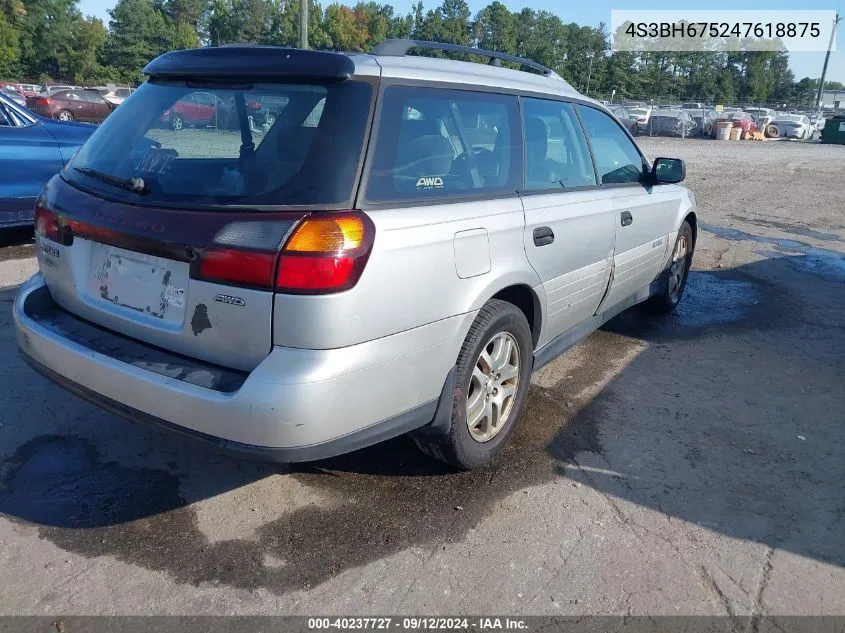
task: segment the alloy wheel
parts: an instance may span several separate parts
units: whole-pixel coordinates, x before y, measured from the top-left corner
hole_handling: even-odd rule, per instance
[[[689,246],[686,235],[682,234],[679,237],[672,256],[672,263],[669,270],[668,289],[669,298],[673,303],[677,303],[680,299],[680,294],[682,289],[687,267]]]
[[[509,332],[503,331],[494,335],[482,349],[474,365],[467,396],[466,411],[466,422],[471,435],[477,442],[487,442],[497,435],[509,420],[516,400],[520,373],[520,351],[516,340]]]

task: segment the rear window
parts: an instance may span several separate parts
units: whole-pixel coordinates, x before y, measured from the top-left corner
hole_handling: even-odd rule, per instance
[[[301,85],[274,83],[258,83],[224,87],[204,86],[182,82],[150,80],[143,85],[100,126],[63,172],[64,178],[85,189],[138,204],[161,206],[343,206],[349,203],[362,151],[371,99],[371,87],[365,82],[349,81],[328,85]]]
[[[519,117],[516,96],[468,91],[397,86],[385,89],[381,111],[378,137],[365,199],[375,202],[423,200],[433,198],[484,195],[517,191],[521,185],[521,147],[518,143]]]

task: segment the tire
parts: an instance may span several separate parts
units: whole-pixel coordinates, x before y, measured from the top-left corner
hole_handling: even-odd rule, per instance
[[[265,118],[265,123],[268,127],[272,127],[276,120],[276,115],[272,112],[268,112]]]
[[[171,130],[180,130],[184,128],[184,120],[181,114],[173,114],[170,118],[169,123]]]
[[[56,117],[57,120],[65,122],[70,122],[74,120],[74,115],[69,111],[65,110],[61,110],[57,112]]]
[[[477,316],[471,327],[458,356],[455,394],[452,405],[451,426],[444,437],[414,437],[416,443],[424,453],[458,468],[467,470],[487,464],[503,449],[513,432],[520,417],[528,393],[533,359],[533,346],[530,328],[525,315],[514,304],[494,299],[486,303]],[[513,390],[510,396],[504,395],[509,388]],[[486,352],[487,361],[482,358],[482,352]],[[470,402],[479,403],[470,409]]]
[[[660,283],[660,292],[647,300],[646,307],[654,314],[667,314],[673,311],[680,302],[683,296],[694,251],[693,233],[690,225],[685,219],[680,227],[669,265],[661,276]]]
[[[765,131],[765,135],[770,138],[777,138],[780,136],[780,132],[778,128],[773,125],[768,125]]]

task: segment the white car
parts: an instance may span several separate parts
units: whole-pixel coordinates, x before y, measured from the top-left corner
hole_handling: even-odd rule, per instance
[[[815,130],[808,117],[804,115],[796,114],[777,114],[774,119],[765,129],[765,134],[771,138],[779,138],[781,137],[802,139],[811,138]]]
[[[648,124],[652,113],[652,108],[648,107],[630,107],[625,109],[627,109],[631,117],[634,118],[641,129]]]
[[[105,100],[115,105],[119,105],[135,90],[128,87],[115,87],[117,88],[99,89],[98,91]]]
[[[768,125],[772,123],[776,115],[775,111],[769,108],[759,107],[747,107],[744,111],[752,115],[758,127],[758,129],[765,130]]]

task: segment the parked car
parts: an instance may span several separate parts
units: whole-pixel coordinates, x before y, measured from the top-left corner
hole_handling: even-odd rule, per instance
[[[0,228],[32,224],[35,201],[47,181],[60,170],[96,128],[87,124],[62,124],[36,115],[0,94]]]
[[[775,118],[768,126],[765,130],[766,135],[772,138],[777,138],[781,137],[803,139],[813,137],[814,129],[807,116],[798,114],[779,114]]]
[[[214,94],[207,92],[192,92],[176,102],[162,114],[161,120],[169,125],[170,129],[180,130],[188,126],[206,126],[215,124],[217,116],[219,100]]]
[[[83,90],[84,88],[80,86],[57,84],[46,84],[40,92],[50,94],[57,92],[67,91],[72,90]]]
[[[31,97],[27,99],[27,106],[34,112],[43,116],[61,121],[75,121],[99,123],[106,119],[116,106],[107,101],[94,91],[82,89],[52,92],[45,96]]]
[[[101,87],[96,89],[98,93],[104,99],[114,105],[119,105],[135,90],[128,87]]]
[[[821,132],[825,125],[826,117],[821,113],[815,113],[809,117],[812,125],[814,126],[815,130]]]
[[[12,87],[8,86],[3,86],[0,90],[4,96],[16,103],[18,105],[25,107],[26,105],[26,99],[19,91]]]
[[[696,111],[701,110],[705,110],[707,107],[705,103],[699,102],[689,102],[681,104],[681,108],[685,110],[694,110]]]
[[[750,107],[743,110],[751,115],[755,122],[758,130],[765,130],[767,125],[774,119],[775,111],[769,108],[757,107]]]
[[[638,121],[633,117],[630,114],[626,108],[619,106],[611,107],[609,109],[629,132],[633,135],[636,135],[639,131]]]
[[[3,82],[0,82],[0,87],[8,87],[12,88],[25,97],[32,96],[39,94],[42,88],[38,85],[32,84],[27,84]]]
[[[641,132],[646,131],[652,112],[652,108],[647,106],[638,106],[636,107],[628,107],[626,108],[632,118],[634,118],[638,125]]]
[[[696,125],[692,118],[686,110],[678,109],[659,109],[651,117],[649,124],[645,128],[646,133],[656,136],[672,136],[685,138],[693,135]]]
[[[254,122],[259,125],[263,125],[272,126],[275,122],[288,103],[288,97],[281,95],[248,95],[248,103]]]
[[[720,115],[717,120],[727,120],[731,122],[735,128],[740,127],[742,136],[748,133],[757,131],[758,128],[754,119],[751,115],[743,111],[732,111],[728,113],[723,112],[721,117]]]
[[[639,302],[657,313],[668,313],[680,302],[696,242],[694,196],[678,183],[686,176],[683,160],[663,158],[650,162],[608,109],[580,94],[550,69],[529,60],[519,61],[543,75],[473,62],[404,56],[412,48],[449,49],[497,60],[501,53],[419,41],[387,40],[368,55],[266,47],[212,47],[173,52],[152,61],[144,71],[150,78],[102,124],[61,174],[50,180],[36,207],[39,272],[21,287],[12,313],[22,356],[46,377],[117,414],[212,442],[229,450],[288,462],[333,456],[411,431],[424,452],[464,469],[493,460],[511,437],[526,401],[532,374],[609,319]],[[195,94],[196,68],[215,69],[200,91],[237,104],[239,134],[208,127],[139,148],[135,140],[151,133],[164,112]],[[276,124],[266,131],[250,130],[244,96],[263,93],[289,99]],[[489,132],[483,145],[466,144],[465,122]]]
[[[686,111],[695,125],[690,135],[705,138],[710,138],[714,134],[715,111],[710,109],[690,109]]]

